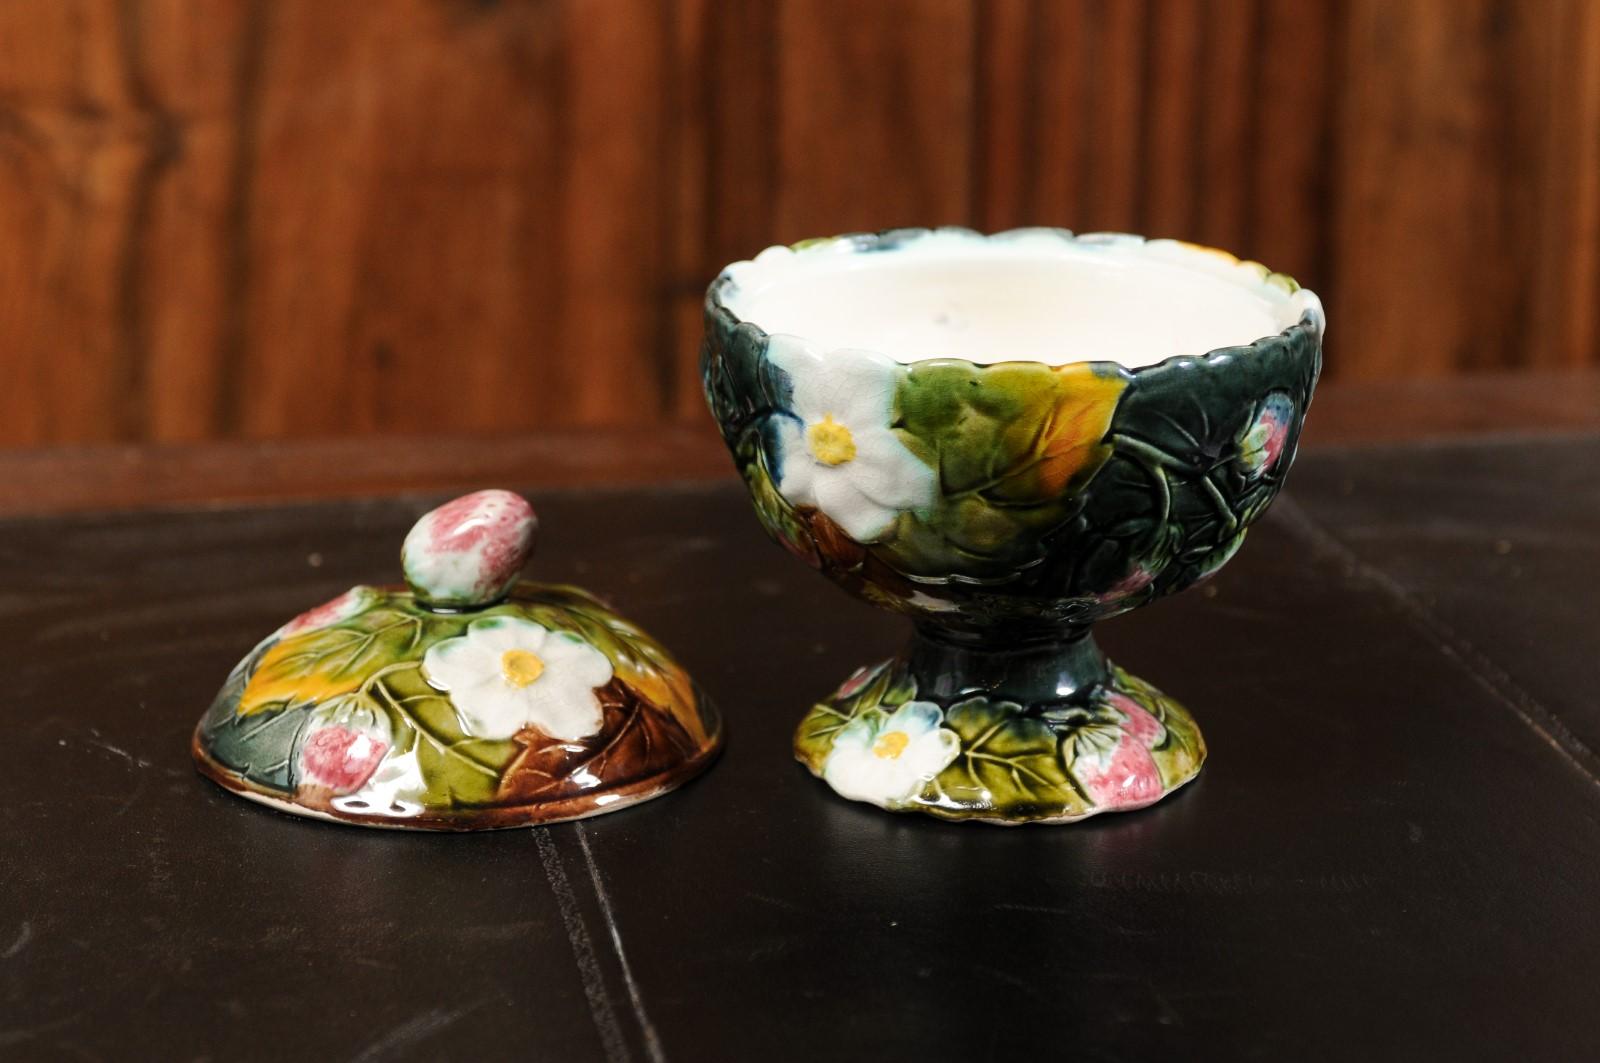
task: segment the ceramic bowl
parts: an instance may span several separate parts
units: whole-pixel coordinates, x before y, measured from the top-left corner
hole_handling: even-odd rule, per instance
[[[893,809],[1002,823],[1063,821],[1150,804],[1195,777],[1206,751],[1194,719],[1180,704],[1106,660],[1089,634],[1093,624],[1194,584],[1226,564],[1284,483],[1320,369],[1324,317],[1318,298],[1287,277],[1213,249],[1128,235],[1029,230],[986,236],[963,230],[898,230],[776,247],[726,269],[708,289],[703,367],[707,399],[767,532],[790,552],[857,596],[912,620],[912,637],[900,656],[863,667],[806,713],[794,739],[796,756],[842,795]]]

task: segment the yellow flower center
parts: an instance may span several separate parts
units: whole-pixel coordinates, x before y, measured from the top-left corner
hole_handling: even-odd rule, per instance
[[[501,670],[506,681],[514,687],[523,688],[538,680],[545,670],[545,663],[535,654],[526,650],[514,649],[503,653],[501,660]]]
[[[850,430],[845,426],[836,422],[829,413],[822,421],[809,425],[806,434],[808,445],[816,460],[831,467],[852,461],[856,455],[856,447]]]
[[[881,759],[896,759],[902,754],[909,744],[910,740],[909,735],[902,731],[891,731],[883,734],[876,741],[872,750],[875,756]]]

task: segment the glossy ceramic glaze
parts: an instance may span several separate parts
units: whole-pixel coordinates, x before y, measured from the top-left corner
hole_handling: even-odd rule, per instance
[[[201,771],[233,792],[295,813],[373,826],[436,829],[480,829],[571,819],[617,809],[664,793],[703,769],[721,746],[721,722],[692,682],[657,642],[578,588],[519,581],[518,576],[531,551],[538,522],[526,500],[505,491],[484,491],[455,500],[425,515],[406,538],[401,557],[409,588],[358,587],[294,619],[263,641],[235,668],[194,734],[193,751]]]
[[[864,667],[809,711],[796,734],[796,756],[843,795],[888,807],[998,823],[1067,821],[1151,803],[1194,777],[1206,754],[1197,726],[1180,704],[1107,662],[1092,641],[1091,625],[1193,584],[1224,565],[1283,484],[1320,369],[1323,314],[1317,298],[1288,278],[1212,249],[1129,236],[1029,230],[986,237],[962,230],[904,230],[775,248],[726,270],[708,291],[704,374],[708,401],[767,531],[791,552],[861,598],[911,618],[915,635],[898,659]],[[894,320],[851,325],[843,293],[858,282]],[[1096,309],[1082,330],[1061,315],[1072,285],[1093,283]],[[769,333],[760,314],[801,330],[805,313],[828,305],[825,344],[796,331]],[[1023,321],[1009,326],[993,305],[1013,284],[993,285],[998,272],[1027,294],[1004,307]],[[917,359],[916,342],[930,343],[942,357]],[[1118,314],[1131,340],[1119,345]],[[861,345],[879,340],[894,356]]]

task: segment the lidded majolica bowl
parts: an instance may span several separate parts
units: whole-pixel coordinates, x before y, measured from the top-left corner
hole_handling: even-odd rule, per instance
[[[538,521],[525,499],[506,491],[481,491],[455,500],[423,516],[403,542],[404,587],[359,586],[295,618],[264,640],[237,665],[194,733],[192,750],[200,771],[231,791],[289,812],[370,826],[454,830],[508,827],[584,817],[629,806],[667,792],[706,768],[723,743],[720,718],[682,669],[659,644],[598,599],[575,587],[520,580],[533,546]]]
[[[990,236],[946,229],[859,234],[771,249],[726,269],[708,289],[703,367],[707,399],[766,529],[782,546],[856,595],[911,619],[914,634],[899,657],[863,667],[805,715],[795,737],[796,756],[842,795],[889,808],[1001,823],[1062,821],[1150,804],[1195,777],[1207,752],[1195,721],[1180,704],[1106,660],[1089,634],[1093,624],[1189,586],[1222,567],[1283,484],[1320,369],[1324,317],[1318,298],[1287,277],[1206,247],[1126,235],[1023,230]]]

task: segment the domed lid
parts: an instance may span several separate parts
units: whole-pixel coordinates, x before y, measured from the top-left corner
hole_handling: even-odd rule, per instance
[[[201,772],[231,791],[289,812],[374,826],[429,829],[487,829],[576,818],[627,806],[671,790],[706,767],[722,743],[720,719],[682,669],[658,643],[593,596],[575,587],[521,581],[539,523],[526,499],[493,489],[463,496],[421,517],[405,540],[401,555],[406,588],[359,586],[295,618],[265,639],[236,666],[196,730],[191,747]]]

